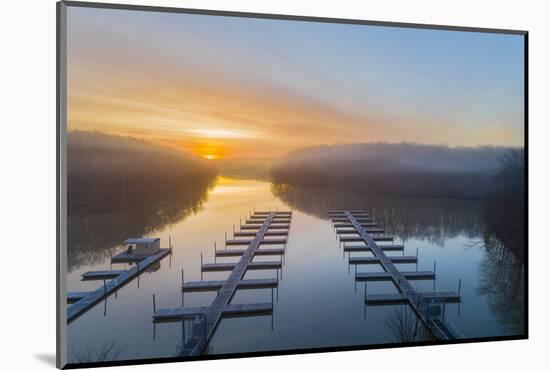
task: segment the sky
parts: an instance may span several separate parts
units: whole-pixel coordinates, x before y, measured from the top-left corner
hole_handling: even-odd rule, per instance
[[[489,145],[522,146],[524,141],[523,70],[523,36],[513,35],[310,22],[70,7],[68,13],[68,130],[88,130],[135,137],[170,146],[208,158],[276,158],[296,149],[308,146],[368,142],[410,142],[456,146],[476,146]]]

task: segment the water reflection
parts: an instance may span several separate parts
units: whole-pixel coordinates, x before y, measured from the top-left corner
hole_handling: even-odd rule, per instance
[[[71,351],[71,354],[74,359],[76,363],[86,363],[95,362],[112,361],[117,360],[120,355],[124,350],[127,346],[117,344],[116,340],[113,339],[112,341],[104,343],[98,346],[97,344],[88,344],[85,349],[76,350],[74,347]]]
[[[485,256],[481,262],[479,274],[480,280],[478,290],[480,294],[487,296],[489,306],[499,322],[508,333],[513,334],[525,333],[524,299],[525,273],[523,264],[515,257],[513,252],[494,236],[488,233],[484,237]]]
[[[420,321],[415,313],[409,306],[404,305],[394,306],[393,311],[388,316],[385,321],[385,323],[393,340],[397,343],[403,343],[434,340],[434,338],[426,328]]]
[[[77,220],[80,230],[72,229],[72,261],[73,271],[68,278],[72,291],[92,290],[97,282],[80,282],[80,273],[89,270],[109,270],[108,252],[127,236],[151,236],[174,240],[174,254],[152,269],[158,271],[135,280],[108,300],[108,313],[104,317],[105,305],[98,305],[68,327],[70,362],[94,353],[114,338],[117,344],[126,345],[117,359],[140,359],[173,356],[175,347],[185,336],[183,325],[152,325],[152,294],[156,294],[158,307],[181,307],[181,269],[185,269],[185,281],[201,280],[200,255],[204,252],[205,262],[214,262],[213,242],[223,245],[225,234],[253,209],[295,209],[284,268],[284,277],[276,294],[274,317],[230,318],[221,321],[208,353],[219,354],[357,345],[424,340],[421,329],[404,308],[387,306],[369,308],[366,313],[361,289],[354,290],[354,273],[348,274],[348,261],[343,259],[326,211],[336,208],[363,208],[376,216],[392,232],[407,239],[406,253],[412,255],[420,247],[420,270],[429,270],[437,258],[437,289],[455,291],[458,278],[463,278],[461,312],[460,316],[453,310],[447,310],[448,317],[469,338],[518,334],[522,331],[523,271],[507,262],[497,244],[491,246],[483,214],[483,202],[441,199],[375,196],[315,187],[293,187],[256,181],[219,178],[211,190],[206,184],[191,196],[187,188],[185,198],[169,195],[148,208],[93,215]],[[214,291],[185,296],[185,307],[208,306],[215,297]],[[246,291],[246,295],[235,296],[235,303],[269,302],[270,291]],[[376,282],[368,286],[371,294],[395,293],[395,287],[386,286],[388,282]],[[271,272],[252,271],[246,278],[275,278]],[[432,282],[413,282],[418,290],[433,290]],[[219,280],[227,277],[226,273],[210,273],[209,280]],[[106,257],[102,263],[92,267],[93,260]],[[411,272],[416,266],[399,266]],[[88,343],[96,343],[90,353]],[[75,270],[80,262],[83,271]],[[377,271],[369,268],[359,272]]]
[[[208,199],[208,192],[217,185],[215,180],[199,181],[188,185],[182,191],[172,192],[161,194],[144,202],[141,206],[110,212],[87,214],[73,214],[68,217],[68,268],[69,272],[84,266],[93,265],[104,261],[114,252],[112,248],[117,246],[127,238],[149,234],[160,231],[168,225],[177,223],[202,211],[204,204]]]
[[[319,186],[294,186],[286,184],[272,184],[271,191],[291,207],[301,211],[328,220],[328,211],[335,209],[363,209],[370,213],[382,223],[389,232],[405,241],[413,238],[427,241],[432,244],[443,246],[446,239],[464,235],[470,238],[475,238],[482,234],[484,227],[483,211],[484,201],[442,198],[430,198],[395,196],[360,193],[334,188]]]
[[[493,202],[474,200],[439,198],[406,197],[359,193],[330,187],[280,184],[273,183],[271,187],[271,192],[292,208],[323,219],[328,219],[328,211],[336,209],[364,209],[370,213],[391,233],[404,241],[415,239],[441,247],[445,246],[446,241],[461,236],[470,240],[465,248],[484,248],[484,255],[479,265],[478,294],[486,296],[489,308],[507,333],[514,335],[524,333],[524,275],[524,267],[517,251],[524,249],[523,219],[517,216],[522,212],[507,211],[515,216],[513,222],[507,222],[506,235],[514,236],[503,240],[501,231],[495,227],[494,217],[488,220],[488,210],[495,208]],[[397,307],[393,313],[389,315],[385,323],[394,341],[403,342],[425,340],[425,334],[417,328],[416,317],[404,307]]]

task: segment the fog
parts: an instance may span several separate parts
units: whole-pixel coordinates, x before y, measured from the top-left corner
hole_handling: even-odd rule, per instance
[[[425,145],[406,143],[396,144],[380,143],[336,145],[305,148],[292,152],[274,166],[271,171],[273,179],[278,183],[324,185],[337,186],[345,189],[390,194],[474,198],[485,198],[493,186],[493,179],[499,167],[499,158],[514,149],[503,147],[456,147]]]
[[[488,146],[482,147],[459,147],[453,148],[446,146],[424,145],[409,143],[394,144],[382,143],[366,143],[364,144],[355,144],[311,147],[297,150],[289,154],[285,160],[286,164],[299,163],[303,161],[308,165],[321,168],[334,163],[347,163],[345,167],[332,168],[339,172],[388,172],[413,171],[438,172],[472,172],[485,173],[496,170],[499,156],[509,148]]]
[[[155,198],[161,198],[168,193],[186,191],[196,187],[202,189],[216,176],[216,169],[205,159],[141,140],[126,137],[114,136],[96,132],[73,131],[68,134],[67,148],[68,156],[67,174],[68,190],[68,206],[69,214],[79,213],[83,214],[98,212],[112,211],[140,205]]]

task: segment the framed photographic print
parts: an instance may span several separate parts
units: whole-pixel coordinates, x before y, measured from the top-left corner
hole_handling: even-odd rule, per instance
[[[522,31],[125,5],[66,1],[58,3],[58,322],[58,368],[69,368],[488,341],[527,338],[527,31]]]

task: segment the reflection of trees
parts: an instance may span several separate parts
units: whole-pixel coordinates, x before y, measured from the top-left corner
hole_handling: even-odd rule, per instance
[[[74,131],[69,133],[67,141],[67,215],[86,214],[115,211],[138,206],[150,201],[155,203],[160,194],[179,192],[196,183],[207,183],[216,176],[216,170],[205,160],[174,150],[131,138],[108,135],[97,132]]]
[[[120,354],[125,350],[125,346],[116,345],[115,339],[109,343],[105,343],[101,346],[95,349],[90,345],[88,345],[87,349],[77,351],[73,349],[71,352],[74,359],[75,360],[70,362],[80,363],[101,362],[108,361],[112,361],[117,359]]]
[[[498,319],[501,325],[511,334],[520,334],[524,333],[524,279],[525,273],[523,264],[515,257],[511,249],[507,247],[499,240],[487,232],[484,238],[485,251],[485,255],[480,267],[480,281],[478,291],[482,294],[487,296],[490,309]]]
[[[524,153],[523,149],[511,150],[501,157],[499,169],[495,177],[495,185],[487,203],[486,212],[486,220],[491,233],[505,245],[514,255],[519,261],[523,262],[524,258],[525,246],[524,242],[525,236],[525,184]]]
[[[159,231],[170,224],[176,223],[191,215],[201,211],[204,203],[207,199],[208,191],[214,184],[214,180],[204,181],[189,182],[181,191],[160,194],[153,198],[149,198],[140,206],[112,212],[88,214],[73,214],[68,217],[68,267],[69,271],[84,265],[102,261],[109,256],[113,247],[120,244],[126,238],[139,236]]]
[[[390,232],[405,240],[412,238],[426,239],[435,244],[442,245],[446,239],[462,234],[474,239],[483,233],[483,202],[470,200],[441,198],[431,198],[379,195],[354,192],[328,187],[308,185],[296,186],[285,184],[272,184],[272,192],[292,208],[296,208],[301,211],[324,219],[328,219],[328,211],[332,209],[363,209],[373,215]]]
[[[399,306],[396,306],[386,319],[385,323],[389,330],[394,341],[400,343],[405,343],[409,342],[433,340],[434,338],[420,321],[412,309],[407,305],[403,305]]]

